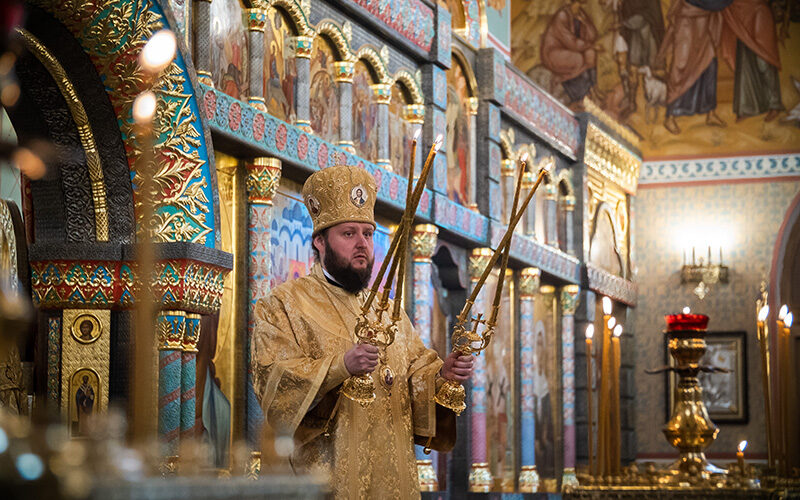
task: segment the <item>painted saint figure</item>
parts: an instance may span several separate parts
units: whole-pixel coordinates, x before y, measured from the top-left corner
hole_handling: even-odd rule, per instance
[[[715,48],[719,43],[722,25],[722,16],[721,12],[732,0],[675,0],[668,13],[669,25],[658,58],[668,62],[667,97],[667,110],[664,125],[669,132],[676,135],[680,133],[675,117],[702,114],[706,114],[706,125],[725,127],[726,123],[714,112],[717,106],[717,76],[718,62]]]
[[[541,51],[541,59],[543,64],[562,85],[571,102],[579,101],[592,90],[596,92],[597,76],[597,49],[595,45],[598,38],[598,33],[588,14],[581,6],[587,0],[573,0],[557,11],[552,17],[542,38]]]
[[[77,413],[78,429],[77,435],[82,436],[87,436],[89,431],[89,426],[88,421],[93,412],[95,398],[95,394],[94,390],[89,383],[89,377],[85,374],[82,378],[82,383],[76,391],[75,397]]]

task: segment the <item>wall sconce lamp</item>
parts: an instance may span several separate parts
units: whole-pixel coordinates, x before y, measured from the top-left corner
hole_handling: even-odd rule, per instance
[[[692,247],[691,263],[688,263],[686,257],[686,249],[684,249],[683,264],[681,271],[681,284],[698,283],[693,292],[702,301],[710,291],[710,286],[719,283],[728,283],[729,275],[729,268],[723,264],[722,247],[719,248],[719,262],[715,264],[712,261],[712,248],[709,244],[708,249],[707,260],[702,257],[696,258],[696,248]]]

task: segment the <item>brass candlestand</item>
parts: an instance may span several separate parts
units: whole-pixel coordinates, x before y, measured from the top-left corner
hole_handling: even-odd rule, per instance
[[[702,397],[702,389],[698,382],[697,376],[700,371],[728,371],[710,366],[702,366],[698,363],[706,351],[705,326],[701,329],[671,330],[667,332],[669,351],[677,365],[673,367],[664,367],[647,373],[657,373],[672,371],[678,375],[679,379],[671,418],[662,430],[668,442],[680,452],[680,459],[671,467],[673,474],[682,473],[694,476],[705,476],[711,473],[725,473],[723,469],[718,468],[707,461],[704,451],[716,438],[719,430],[711,420]]]

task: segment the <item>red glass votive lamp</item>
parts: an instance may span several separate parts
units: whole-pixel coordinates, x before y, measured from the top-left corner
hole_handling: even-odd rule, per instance
[[[706,331],[709,319],[708,316],[701,314],[673,314],[669,315],[665,315],[665,319],[667,326],[667,332],[676,331]]]

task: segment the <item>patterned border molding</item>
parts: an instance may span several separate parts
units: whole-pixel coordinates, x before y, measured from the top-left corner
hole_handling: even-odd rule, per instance
[[[744,179],[755,179],[776,178],[788,176],[800,176],[800,154],[784,154],[771,156],[755,156],[676,160],[643,162],[639,185],[653,184]]]
[[[505,93],[503,112],[508,113],[518,121],[529,127],[530,132],[543,138],[564,154],[574,160],[578,149],[580,130],[579,123],[570,111],[565,108],[553,98],[538,88],[526,78],[516,73],[510,66],[506,65],[503,75]]]
[[[187,62],[180,50],[175,59],[163,72],[153,87],[164,113],[158,113],[154,127],[158,141],[155,147],[157,159],[163,167],[153,179],[164,196],[156,202],[154,218],[154,238],[158,241],[189,241],[215,248],[217,215],[215,204],[215,189],[212,185],[213,173],[209,167],[209,151]],[[104,2],[85,2],[81,0],[30,0],[52,15],[70,31],[93,62],[103,80],[106,91],[115,111],[125,145],[134,189],[134,202],[139,205],[136,160],[141,154],[141,146],[133,131],[131,108],[134,97],[145,87],[144,77],[137,64],[139,52],[151,35],[168,24],[158,3],[151,0],[111,0]]]
[[[609,115],[589,98],[587,95],[583,101],[584,109],[630,144],[637,149],[641,147],[641,142],[639,138],[631,129],[617,121]]]
[[[588,288],[599,294],[604,295],[633,307],[636,307],[638,298],[638,284],[624,279],[618,276],[613,275],[606,271],[591,264],[587,263],[586,267],[588,278]]]
[[[135,304],[136,263],[121,261],[100,261],[56,260],[56,261],[31,261],[31,282],[34,305],[40,308],[83,309],[128,309]],[[153,286],[162,307],[206,314],[219,311],[223,289],[223,282],[228,270],[222,267],[186,259],[175,259],[157,262]]]
[[[434,199],[434,214],[433,219],[436,224],[443,228],[470,239],[476,242],[480,245],[487,241],[489,225],[489,220],[479,213],[452,201],[445,196],[437,193]]]
[[[373,16],[375,20],[397,33],[421,49],[427,52],[431,49],[435,32],[434,14],[433,10],[420,0],[406,0],[402,2],[381,0],[347,0],[343,3],[353,3]]]
[[[202,85],[204,108],[211,130],[245,143],[250,147],[258,148],[260,156],[273,156],[290,164],[301,165],[314,171],[330,166],[344,164],[357,165],[370,171],[376,180],[379,200],[398,208],[405,207],[405,192],[407,180],[357,156],[314,135],[305,132],[249,105],[235,99],[209,86]],[[425,189],[416,214],[427,220],[431,219],[432,191]]]
[[[511,256],[552,275],[572,283],[580,283],[580,261],[576,258],[565,253],[557,248],[543,244],[529,237],[519,234],[515,234],[512,239]],[[495,248],[508,226],[492,221],[491,226],[491,244]]]
[[[642,162],[640,157],[632,152],[617,140],[593,123],[589,123],[586,134],[584,163],[598,172],[605,178],[617,184],[625,191],[635,195]]]

